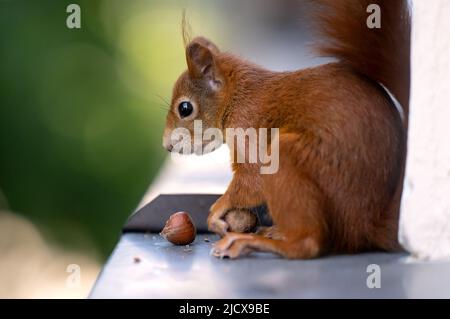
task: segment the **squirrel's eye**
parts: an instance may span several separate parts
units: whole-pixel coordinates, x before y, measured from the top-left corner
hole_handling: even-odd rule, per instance
[[[187,117],[192,114],[193,110],[193,106],[190,102],[186,101],[182,102],[181,102],[178,107],[178,110],[181,118]]]

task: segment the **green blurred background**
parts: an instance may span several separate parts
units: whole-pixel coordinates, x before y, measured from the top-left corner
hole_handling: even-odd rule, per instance
[[[185,66],[180,25],[182,8],[192,9],[196,2],[188,1],[83,1],[41,1],[0,0],[0,210],[7,210],[23,216],[35,224],[46,240],[67,248],[82,251],[96,257],[100,263],[108,256],[119,236],[123,223],[136,206],[162,164],[165,156],[161,143],[165,114],[163,98],[169,100],[172,84]],[[66,28],[66,8],[72,2],[81,6],[81,29]],[[210,13],[193,25],[204,34],[219,37],[212,29],[214,14]],[[202,12],[208,12],[208,3],[202,1]]]

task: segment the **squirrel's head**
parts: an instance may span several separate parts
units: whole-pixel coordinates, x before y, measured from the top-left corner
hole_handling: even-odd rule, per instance
[[[226,91],[227,82],[224,76],[224,71],[221,66],[220,61],[220,52],[214,44],[205,38],[199,37],[189,42],[186,47],[186,52],[187,70],[183,72],[174,85],[170,109],[167,115],[166,124],[163,137],[163,147],[172,152],[174,144],[180,142],[177,140],[173,140],[173,130],[181,128],[190,133],[192,144],[194,140],[194,120],[201,120],[202,128],[204,130],[217,127],[220,123],[219,119],[225,107]],[[192,146],[192,151],[196,151]]]

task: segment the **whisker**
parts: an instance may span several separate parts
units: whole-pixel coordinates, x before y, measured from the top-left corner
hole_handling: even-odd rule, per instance
[[[153,107],[159,108],[168,112],[170,112],[170,108],[166,105],[156,101],[151,101],[149,104]]]
[[[158,106],[159,108],[168,112],[170,111],[170,109],[160,106]]]
[[[155,94],[158,98],[162,100],[167,106],[170,106],[170,104],[167,99],[163,98],[161,95],[157,94]]]
[[[157,107],[166,111],[170,111],[171,110],[164,105],[160,104],[155,104],[157,105],[153,104],[152,105]]]

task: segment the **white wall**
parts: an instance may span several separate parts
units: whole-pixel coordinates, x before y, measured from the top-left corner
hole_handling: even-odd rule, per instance
[[[415,256],[422,259],[429,259],[450,258],[450,33],[450,0],[445,0],[413,0],[412,77],[410,123],[405,188],[402,202],[399,237],[402,244],[407,249]]]

